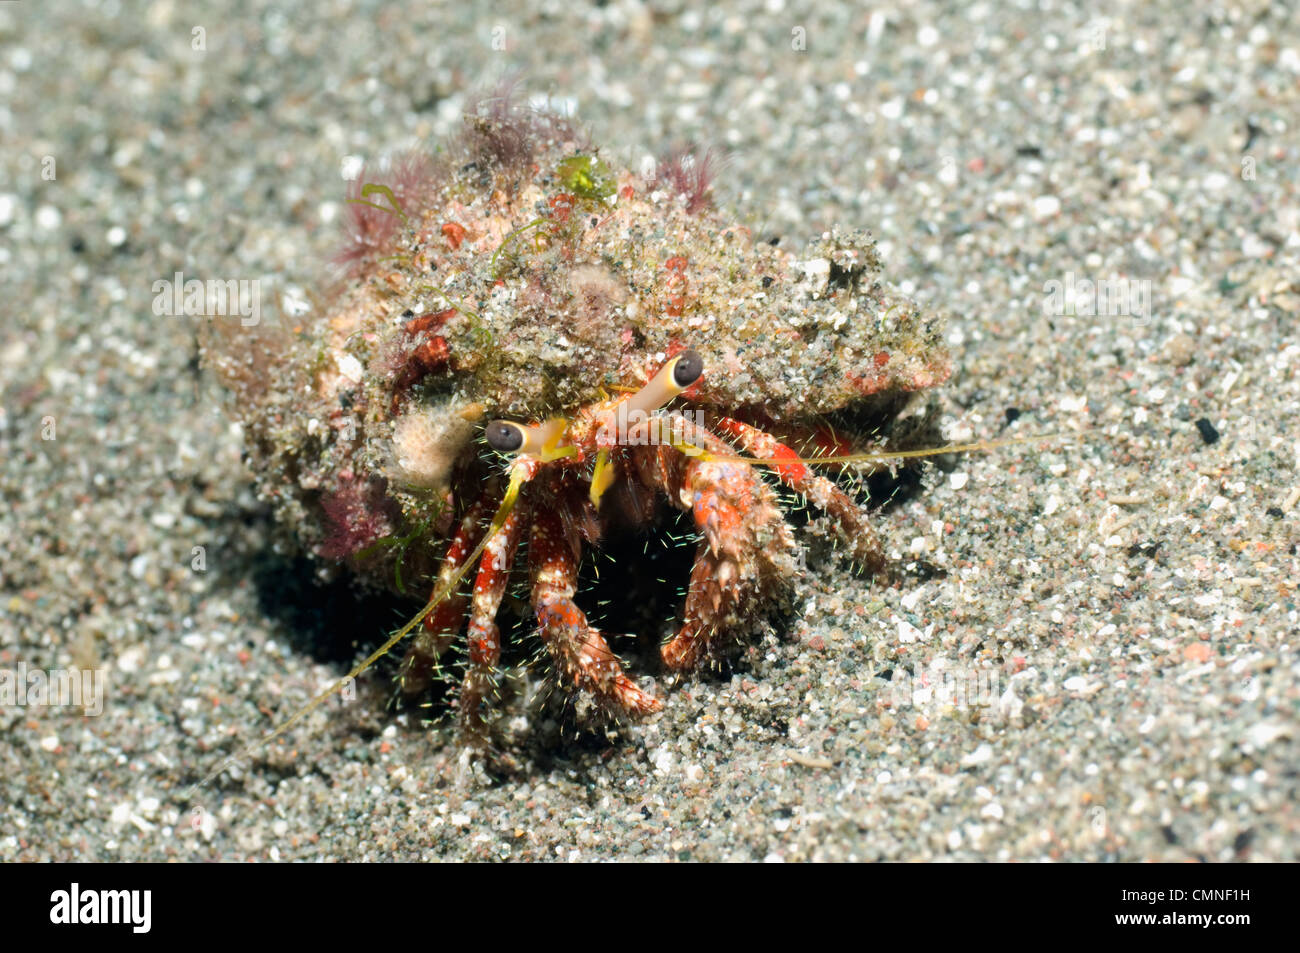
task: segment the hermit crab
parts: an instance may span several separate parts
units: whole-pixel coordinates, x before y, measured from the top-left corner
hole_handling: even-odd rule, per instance
[[[399,686],[409,696],[424,692],[450,645],[468,639],[457,705],[466,738],[482,738],[491,719],[503,646],[497,614],[512,587],[525,594],[560,691],[589,698],[601,711],[634,718],[657,711],[665,699],[633,679],[577,601],[583,552],[653,523],[668,506],[687,514],[698,540],[679,616],[660,653],[665,670],[689,672],[727,655],[765,616],[786,606],[797,573],[799,545],[782,509],[782,494],[799,496],[837,527],[848,555],[869,572],[881,571],[886,557],[858,497],[835,479],[837,466],[862,459],[915,396],[951,374],[938,321],[883,283],[874,242],[864,233],[827,233],[796,254],[719,215],[709,200],[715,164],[709,154],[679,151],[641,172],[617,169],[575,123],[498,97],[472,108],[459,137],[439,150],[406,152],[360,174],[347,193],[347,244],[337,258],[335,285],[296,326],[210,327],[207,360],[231,390],[260,489],[319,558],[342,562],[371,583],[432,579],[429,603],[382,650],[409,635]]]

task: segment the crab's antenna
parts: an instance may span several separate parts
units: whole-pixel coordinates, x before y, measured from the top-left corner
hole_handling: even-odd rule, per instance
[[[709,462],[717,462],[774,467],[798,463],[811,465],[824,464],[848,464],[881,463],[897,460],[921,458],[952,453],[988,451],[1007,446],[1052,440],[1070,436],[1070,434],[1055,433],[949,445],[940,447],[911,450],[871,452],[853,454],[807,457],[756,458],[718,454],[686,441],[674,441],[673,445],[686,455]]]
[[[512,469],[508,487],[487,531],[478,544],[453,575],[431,595],[429,602],[410,620],[375,651],[266,735],[225,759],[185,792],[186,801],[198,790],[240,759],[262,748],[282,735],[383,657],[415,628],[444,600],[455,591],[470,568],[476,564],[489,542],[502,527],[513,510],[523,485],[529,478],[532,471],[528,466],[515,465]]]

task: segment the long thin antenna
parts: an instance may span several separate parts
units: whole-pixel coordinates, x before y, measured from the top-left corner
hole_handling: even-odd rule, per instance
[[[456,573],[434,592],[422,610],[365,659],[298,710],[284,722],[264,736],[225,759],[186,791],[185,797],[188,801],[195,792],[242,758],[260,749],[278,738],[384,656],[413,630],[445,599],[456,590],[470,568],[475,565],[493,536],[503,527],[515,504],[523,484],[528,478],[528,468],[517,466],[511,470],[510,483],[488,530]]]
[[[871,452],[856,454],[809,457],[756,458],[718,454],[688,442],[673,442],[675,447],[688,455],[705,461],[766,466],[774,467],[795,464],[842,464],[886,462],[892,460],[911,459],[953,453],[993,450],[1001,447],[1056,439],[1072,435],[1056,433],[950,445],[940,447],[914,450]]]

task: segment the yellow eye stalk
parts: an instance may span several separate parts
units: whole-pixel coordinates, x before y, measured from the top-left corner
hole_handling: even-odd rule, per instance
[[[501,452],[532,456],[545,463],[575,455],[578,449],[572,445],[560,446],[569,424],[566,418],[552,418],[540,424],[526,425],[511,421],[496,420],[488,424],[485,430],[485,437],[490,446]]]
[[[689,388],[703,375],[704,369],[703,357],[693,350],[685,350],[669,360],[644,387],[627,398],[624,402],[628,415],[639,412],[647,415],[660,408]]]
[[[622,401],[618,420],[623,421],[639,418],[646,418],[686,390],[702,376],[704,369],[703,357],[693,350],[685,350],[669,360],[645,386]],[[614,480],[615,474],[608,448],[601,448],[598,452],[590,484],[589,499],[598,510],[602,496]],[[627,434],[619,433],[618,440],[626,439]]]
[[[570,423],[566,418],[553,418],[540,424],[526,425],[514,421],[496,420],[486,425],[485,436],[488,444],[500,452],[531,456],[544,463],[575,455],[579,450],[572,445],[560,445]],[[666,362],[646,385],[622,400],[618,420],[645,418],[668,403],[698,381],[704,371],[703,357],[696,351],[686,349]],[[590,497],[592,504],[599,508],[601,497],[614,480],[615,474],[608,447],[598,449],[590,484]],[[626,438],[626,434],[618,433],[617,442]]]

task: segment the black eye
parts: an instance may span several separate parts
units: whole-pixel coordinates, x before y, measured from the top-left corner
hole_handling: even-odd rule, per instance
[[[679,388],[687,388],[700,378],[704,370],[703,358],[699,353],[692,350],[685,350],[678,355],[673,370],[673,381]]]
[[[516,452],[523,446],[525,434],[522,428],[516,424],[503,421],[493,421],[486,426],[485,436],[488,443],[492,448],[502,452]]]

